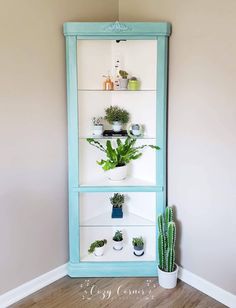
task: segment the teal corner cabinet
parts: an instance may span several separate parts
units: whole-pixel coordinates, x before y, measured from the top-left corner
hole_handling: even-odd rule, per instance
[[[167,101],[168,63],[168,42],[171,31],[171,24],[164,22],[69,22],[64,24],[64,33],[66,41],[67,95],[68,126],[69,192],[69,255],[68,272],[71,277],[117,277],[140,276],[157,276],[158,249],[157,244],[157,215],[163,212],[166,206],[166,123]],[[128,111],[130,115],[130,123],[142,126],[143,130],[136,141],[137,145],[154,144],[160,147],[159,152],[148,148],[144,151],[142,157],[129,164],[128,178],[121,181],[112,181],[106,178],[106,174],[96,162],[102,158],[101,153],[87,142],[87,138],[94,138],[104,146],[108,138],[115,146],[117,139],[117,135],[106,136],[94,134],[92,117],[104,117],[105,109],[110,106],[117,106]],[[119,193],[125,195],[125,202],[123,206],[123,218],[112,218],[110,199],[115,193]],[[124,70],[129,74],[128,79],[135,76],[139,82],[139,87],[129,88],[119,88],[119,70]],[[103,256],[98,256],[87,253],[92,241],[107,239]],[[144,241],[144,253],[140,256],[135,255],[132,246],[132,239],[136,237],[142,237]],[[117,230],[121,230],[123,234],[123,249],[119,250],[114,249],[113,242],[113,236]],[[109,91],[104,89],[104,80],[103,75],[109,75],[113,83],[114,88]],[[112,129],[105,120],[103,124],[108,132]],[[120,135],[120,139],[124,141],[125,137]]]

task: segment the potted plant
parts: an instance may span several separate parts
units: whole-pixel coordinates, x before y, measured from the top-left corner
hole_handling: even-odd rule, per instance
[[[176,231],[176,227],[175,223],[173,219],[173,207],[167,207],[164,214],[160,214],[158,217],[158,248],[159,260],[158,271],[159,283],[161,287],[168,289],[174,288],[176,286],[177,282],[178,266],[175,262],[175,247]]]
[[[101,117],[94,117],[92,118],[93,126],[93,135],[98,136],[102,136],[103,132],[103,126],[102,122],[103,118]]]
[[[119,79],[119,89],[122,90],[127,90],[128,82],[128,78],[127,80],[128,74],[127,72],[123,70],[119,70],[119,74],[121,77],[121,79]]]
[[[88,251],[90,254],[93,253],[94,253],[95,256],[102,256],[104,253],[104,247],[106,243],[107,245],[107,240],[105,239],[101,240],[97,240],[92,243],[91,243],[90,247]]]
[[[126,110],[121,108],[117,106],[111,106],[105,109],[106,116],[105,117],[109,124],[111,124],[114,132],[120,132],[123,124],[127,124],[129,120],[129,114]]]
[[[144,253],[144,241],[142,237],[135,237],[137,238],[133,238],[132,241],[133,246],[134,250],[134,255],[138,256],[142,256]]]
[[[107,140],[105,148],[101,143],[96,140],[92,138],[87,138],[87,140],[90,144],[106,154],[106,159],[101,159],[103,160],[96,162],[101,165],[104,171],[107,172],[108,178],[113,181],[117,181],[124,180],[127,176],[127,166],[132,160],[136,160],[142,156],[141,150],[146,147],[149,147],[156,150],[161,149],[157,146],[151,145],[144,145],[135,147],[136,139],[130,138],[132,137],[127,137],[124,143],[117,137],[117,147],[113,148],[110,140]]]
[[[114,193],[114,194],[110,199],[110,201],[113,207],[112,208],[112,218],[123,218],[123,212],[122,207],[124,203],[124,195],[119,193]]]
[[[139,90],[140,86],[140,82],[139,81],[136,77],[133,77],[129,79],[128,86],[128,90],[132,90],[135,91]]]
[[[115,233],[114,237],[113,235],[113,249],[116,250],[122,250],[123,248],[123,236],[122,231],[118,230]]]

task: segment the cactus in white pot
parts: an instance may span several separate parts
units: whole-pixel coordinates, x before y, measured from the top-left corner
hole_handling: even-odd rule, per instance
[[[160,214],[158,217],[158,243],[159,263],[158,268],[159,284],[163,287],[169,289],[175,287],[177,282],[177,277],[178,267],[175,263],[175,253],[176,231],[176,225],[173,218],[173,207],[167,207],[164,214]]]

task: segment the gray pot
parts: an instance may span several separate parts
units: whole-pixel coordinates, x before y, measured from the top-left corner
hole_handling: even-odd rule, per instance
[[[137,256],[139,256],[143,255],[144,251],[144,245],[140,246],[133,246],[134,248],[134,254]]]
[[[119,78],[119,82],[120,90],[127,90],[128,84],[128,79],[122,79],[124,78],[120,79]]]

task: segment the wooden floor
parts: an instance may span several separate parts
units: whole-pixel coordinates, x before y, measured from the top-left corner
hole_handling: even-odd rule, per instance
[[[150,308],[154,307],[167,308],[215,308],[226,307],[213,299],[180,281],[175,289],[170,290],[166,290],[158,286],[157,279],[151,278],[110,278],[72,279],[68,277],[64,277],[56,282],[44,288],[14,305],[10,307],[22,307],[59,308],[63,307],[68,308],[73,307],[80,308],[108,308],[112,307],[127,308],[140,308],[145,307]]]

